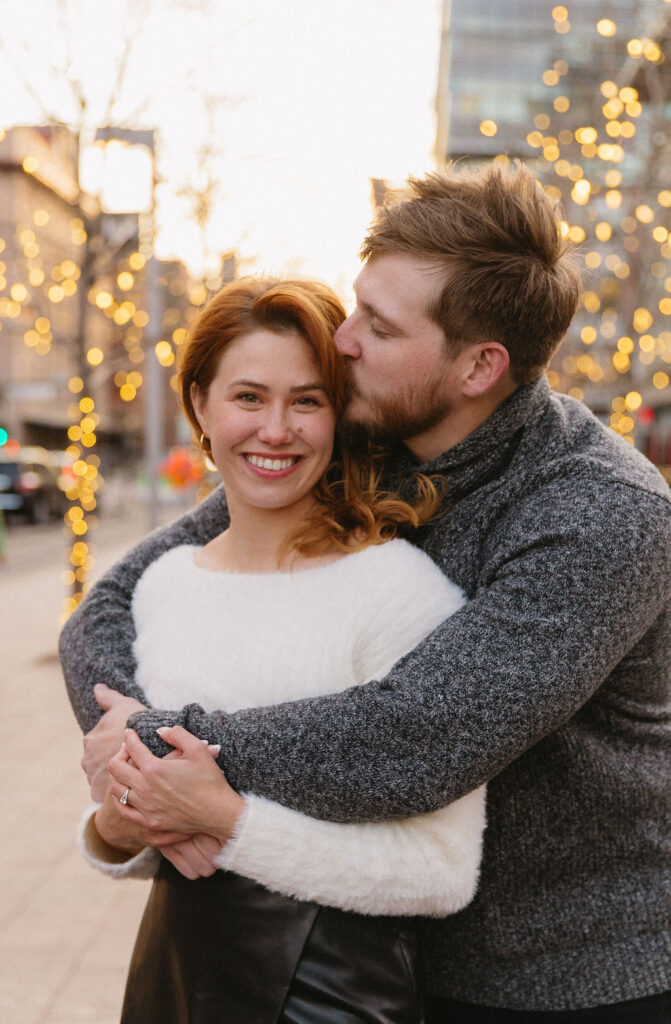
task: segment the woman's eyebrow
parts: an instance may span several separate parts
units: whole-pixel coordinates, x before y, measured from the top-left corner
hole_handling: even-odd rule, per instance
[[[270,390],[268,385],[250,380],[242,379],[238,379],[231,382],[231,387],[247,387],[266,392]],[[317,381],[293,386],[289,389],[290,393],[315,390],[326,391],[322,382]]]

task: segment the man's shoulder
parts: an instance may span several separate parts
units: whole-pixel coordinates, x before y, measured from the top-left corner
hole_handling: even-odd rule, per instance
[[[542,416],[525,433],[512,468],[511,478],[517,477],[516,486],[520,495],[535,485],[539,487],[560,483],[562,491],[570,494],[572,488],[604,489],[608,493],[615,488],[633,488],[649,495],[655,504],[659,499],[671,504],[671,490],[659,471],[643,454],[604,424],[582,403],[564,395],[552,394]]]

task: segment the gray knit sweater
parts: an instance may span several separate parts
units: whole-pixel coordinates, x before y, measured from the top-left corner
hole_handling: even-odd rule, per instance
[[[489,779],[488,816],[481,884],[473,904],[451,918],[422,924],[430,991],[466,1001],[529,1010],[569,1009],[620,1001],[671,990],[671,757],[671,497],[667,486],[647,460],[603,427],[582,404],[550,392],[545,377],[516,391],[482,427],[423,469],[447,475],[450,507],[440,522],[413,538],[466,593],[470,601],[379,681],[327,697],[224,715],[189,706],[179,714],[148,711],[131,720],[143,739],[160,753],[155,726],[177,720],[199,736],[222,745],[219,762],[236,788],[261,794],[316,817],[351,821],[411,815],[445,805]],[[90,690],[97,680],[142,699],[133,679],[131,597],[146,565],[175,543],[204,543],[226,525],[225,504],[220,490],[194,512],[146,540],[102,579],[63,629],[61,652],[70,697],[82,729],[91,728],[99,714]],[[406,454],[396,468],[402,479],[414,467]]]

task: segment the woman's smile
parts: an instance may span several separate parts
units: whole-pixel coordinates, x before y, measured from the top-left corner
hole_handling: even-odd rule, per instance
[[[278,455],[255,453],[244,453],[242,457],[250,468],[261,476],[269,478],[283,477],[290,474],[304,459],[299,455]]]

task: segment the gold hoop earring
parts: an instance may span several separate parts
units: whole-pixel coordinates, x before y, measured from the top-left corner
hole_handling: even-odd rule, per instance
[[[210,444],[205,442],[209,442],[209,438],[203,432],[200,436],[199,441],[200,446],[202,450],[206,457],[211,459],[212,453]]]

